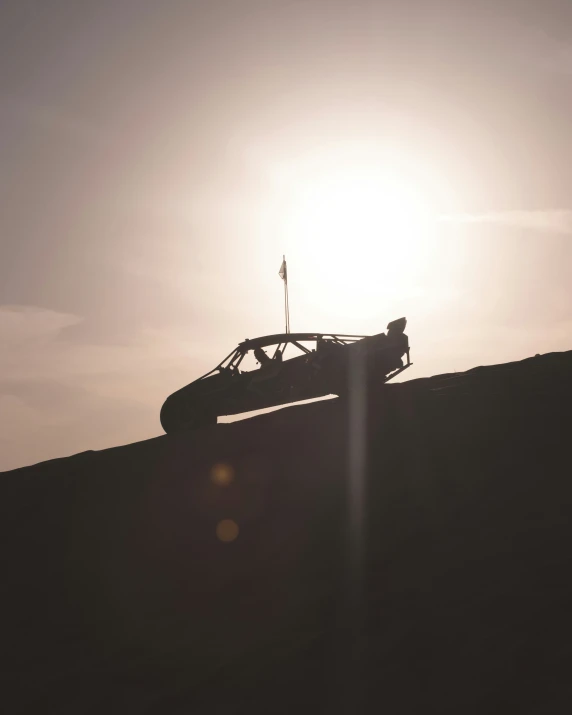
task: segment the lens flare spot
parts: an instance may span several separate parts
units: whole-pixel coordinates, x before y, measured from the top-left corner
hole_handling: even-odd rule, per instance
[[[211,481],[218,486],[223,487],[229,486],[234,479],[234,469],[230,464],[224,463],[216,463],[211,470]]]
[[[239,528],[235,521],[228,519],[223,519],[217,525],[216,530],[216,534],[219,540],[226,543],[234,541],[237,537],[239,533]]]

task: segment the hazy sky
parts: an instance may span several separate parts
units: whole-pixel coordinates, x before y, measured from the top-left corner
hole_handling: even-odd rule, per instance
[[[98,449],[161,434],[159,411],[165,396],[217,364],[241,339],[282,330],[282,285],[277,274],[283,252],[289,260],[292,329],[379,333],[389,320],[407,315],[414,362],[410,378],[572,348],[571,262],[572,256],[572,3],[568,0],[420,0],[205,0],[98,0],[3,0],[0,4],[0,470],[93,448]]]

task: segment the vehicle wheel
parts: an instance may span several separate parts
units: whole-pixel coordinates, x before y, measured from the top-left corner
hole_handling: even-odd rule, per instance
[[[217,416],[210,413],[203,409],[190,407],[185,412],[183,419],[184,420],[181,424],[179,430],[199,429],[217,425]]]
[[[217,425],[217,416],[209,412],[204,408],[195,404],[184,404],[179,406],[175,413],[172,409],[166,414],[162,415],[162,423],[165,431],[169,434],[190,430],[194,430]]]

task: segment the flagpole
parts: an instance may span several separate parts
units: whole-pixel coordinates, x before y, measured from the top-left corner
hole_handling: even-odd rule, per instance
[[[286,324],[286,332],[290,334],[290,325],[289,306],[288,285],[286,280],[285,286],[286,296],[286,313],[287,317]]]
[[[287,334],[290,333],[290,325],[289,306],[288,285],[287,266],[286,262],[285,255],[283,255],[283,260],[280,268],[279,275],[282,279],[284,283],[285,316],[285,329]]]
[[[286,333],[290,333],[289,303],[288,288],[288,279],[287,272],[285,255],[283,255],[283,264],[285,268],[284,282],[285,298],[285,321]]]

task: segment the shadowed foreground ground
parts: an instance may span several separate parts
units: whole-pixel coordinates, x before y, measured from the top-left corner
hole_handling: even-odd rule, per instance
[[[571,511],[572,351],[401,384],[372,389],[364,415],[339,399],[297,407],[187,435],[167,436],[101,452],[91,452],[1,474],[2,625],[0,646],[3,684],[0,693],[4,712],[208,714],[257,713],[564,713],[571,707],[572,602]],[[215,536],[218,521],[232,518],[240,529],[237,540],[224,544]],[[213,466],[230,465],[235,479],[226,486],[212,482]],[[361,453],[360,432],[350,427],[362,418],[367,427]]]

